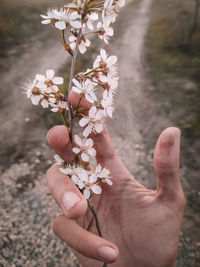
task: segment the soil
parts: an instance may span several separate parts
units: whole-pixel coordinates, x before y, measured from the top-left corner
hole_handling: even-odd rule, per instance
[[[53,153],[48,146],[45,139],[49,126],[46,122],[42,108],[32,106],[23,93],[21,88],[27,78],[32,79],[36,73],[43,73],[49,68],[56,69],[57,73],[67,65],[69,60],[58,41],[56,40],[55,35],[43,28],[48,26],[41,25],[41,31],[26,43],[9,52],[6,57],[1,59],[1,110],[0,123],[1,127],[0,138],[1,147],[0,154],[0,189],[0,231],[1,235],[0,246],[0,266],[80,266],[66,245],[57,239],[51,231],[51,220],[60,212],[50,195],[45,180],[45,172],[52,163],[52,157]],[[129,170],[141,183],[149,188],[156,188],[156,179],[153,167],[153,153],[156,140],[162,130],[176,124],[162,108],[161,99],[156,99],[156,89],[153,84],[150,76],[148,63],[145,57],[145,39],[148,28],[152,0],[135,1],[129,3],[123,8],[115,25],[115,36],[107,49],[110,53],[118,56],[120,83],[116,104],[114,119],[108,122],[108,127],[117,151]],[[200,193],[197,180],[199,172],[198,168],[193,168],[192,161],[198,157],[198,151],[184,138],[181,172],[181,178],[185,193],[188,200],[182,227],[177,267],[199,266],[200,262],[198,229],[197,225],[199,218],[199,208],[198,204]],[[98,53],[98,47],[94,54]],[[190,159],[186,156],[190,153]]]

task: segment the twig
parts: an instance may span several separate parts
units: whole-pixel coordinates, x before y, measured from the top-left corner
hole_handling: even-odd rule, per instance
[[[92,213],[95,220],[96,226],[97,231],[99,236],[102,237],[102,233],[101,232],[99,223],[98,219],[97,214],[94,208],[91,204],[89,200],[88,201],[88,205],[90,209],[90,210]],[[107,263],[104,263],[102,267],[107,267]]]
[[[89,200],[88,201],[88,205],[94,217],[96,223],[96,227],[98,232],[98,234],[101,238],[102,236],[99,224],[98,218],[95,210],[94,209],[94,208],[91,204]]]
[[[78,47],[81,37],[82,29],[80,29],[78,35],[77,39],[76,44],[73,55],[72,56],[71,69],[70,73],[70,77],[68,89],[68,97],[67,95],[68,103],[68,108],[69,124],[70,129],[69,131],[69,135],[71,143],[72,143],[73,129],[73,116],[72,107],[69,100],[69,96],[72,86],[72,80],[74,76],[75,65],[77,53],[78,51]]]

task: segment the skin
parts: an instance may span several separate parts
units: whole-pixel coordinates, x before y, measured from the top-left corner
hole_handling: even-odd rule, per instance
[[[49,187],[53,197],[64,213],[53,220],[53,229],[55,234],[72,248],[83,267],[98,267],[102,266],[102,262],[112,263],[112,267],[172,267],[176,266],[176,258],[178,247],[180,228],[185,205],[185,197],[180,183],[179,174],[179,165],[180,133],[179,129],[172,127],[165,129],[161,134],[156,144],[154,156],[154,165],[158,180],[158,185],[157,190],[149,190],[138,183],[128,171],[114,150],[112,143],[105,125],[102,133],[95,135],[91,135],[95,144],[95,148],[97,152],[97,161],[103,166],[110,170],[113,182],[112,187],[106,184],[102,184],[103,194],[92,197],[92,204],[97,212],[102,234],[104,238],[99,237],[96,230],[95,223],[90,211],[87,207],[87,201],[78,189],[70,179],[59,171],[59,166],[54,166],[49,169],[47,173],[47,179]],[[66,162],[70,162],[72,158],[71,146],[67,129],[63,126],[55,126],[48,132],[47,139],[49,144]],[[65,192],[74,192],[81,200],[72,207],[70,211],[66,212],[63,207],[63,196]],[[105,246],[115,249],[116,255],[112,254],[111,257],[103,257],[99,254],[99,250]],[[76,102],[76,97],[73,95],[72,102]],[[90,224],[89,232],[87,229]]]

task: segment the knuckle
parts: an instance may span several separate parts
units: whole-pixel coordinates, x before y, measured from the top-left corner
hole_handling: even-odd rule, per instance
[[[169,160],[166,161],[166,160],[155,159],[155,164],[157,169],[163,173],[169,175],[173,175],[177,170],[177,168],[172,164],[174,163]]]
[[[52,226],[51,226],[54,233],[54,234],[58,236],[58,233],[61,228],[61,222],[64,216],[65,215],[61,215],[53,219],[52,224]]]
[[[54,180],[55,175],[58,170],[59,167],[54,165],[55,166],[52,166],[47,170],[46,177],[47,182],[50,189],[50,190],[54,188],[55,185]]]

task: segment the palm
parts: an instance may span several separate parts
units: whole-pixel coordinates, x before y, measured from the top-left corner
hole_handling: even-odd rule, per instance
[[[163,260],[169,261],[174,262],[177,250],[178,234],[179,234],[180,224],[174,218],[176,214],[174,210],[170,211],[168,207],[161,203],[157,198],[157,191],[152,190],[148,190],[138,183],[129,173],[128,177],[123,165],[117,158],[117,162],[113,162],[114,165],[118,164],[121,167],[121,171],[111,168],[112,176],[116,183],[112,188],[105,186],[103,195],[99,198],[94,198],[92,202],[93,206],[98,208],[96,210],[98,216],[101,230],[104,237],[116,244],[123,258],[119,258],[117,262],[112,265],[116,267],[129,266],[134,266],[130,264],[133,262],[135,266],[141,266],[141,262],[150,267],[150,261],[153,254],[154,256],[153,262],[157,261],[159,266],[159,262],[163,262]],[[92,220],[91,228],[87,230],[97,233],[95,221],[91,214],[90,209],[83,218],[79,219],[78,222],[84,227],[89,226]],[[96,266],[102,266],[102,263],[87,258],[79,254],[76,254],[83,266],[91,267]],[[162,251],[162,255],[155,254],[163,244],[165,247]],[[177,238],[170,239],[169,235],[174,236],[174,233]],[[166,244],[166,235],[170,240]],[[162,245],[161,240],[165,241]],[[170,232],[172,228],[174,232]]]
[[[159,180],[158,188],[156,191],[148,190],[138,183],[127,170],[113,149],[112,144],[107,131],[101,135],[93,137],[96,145],[97,155],[97,161],[110,170],[113,178],[113,186],[104,185],[102,195],[93,197],[91,202],[97,213],[102,234],[109,242],[90,233],[82,229],[82,227],[94,233],[97,234],[95,222],[91,215],[90,209],[86,211],[85,199],[81,196],[82,200],[78,207],[72,209],[72,213],[67,215],[73,219],[77,219],[78,224],[64,216],[58,217],[54,224],[54,230],[57,235],[74,249],[77,256],[83,266],[92,267],[99,267],[103,264],[93,259],[103,260],[97,254],[98,247],[104,245],[118,247],[120,254],[113,266],[118,267],[139,267],[175,266],[181,220],[184,208],[184,197],[179,179],[179,132],[174,128],[170,128],[161,134],[155,149],[155,167]],[[70,190],[76,191],[80,196],[80,193],[69,179],[66,184],[66,177],[64,177],[54,169],[49,172],[47,177],[51,191],[58,204],[62,207],[60,203],[58,191]],[[61,139],[52,135],[48,141],[58,154],[60,154],[66,161],[70,160],[70,146],[63,145],[59,144]],[[60,188],[57,184],[60,179]],[[62,135],[67,132],[62,130]],[[57,186],[57,191],[55,190],[55,186]]]

